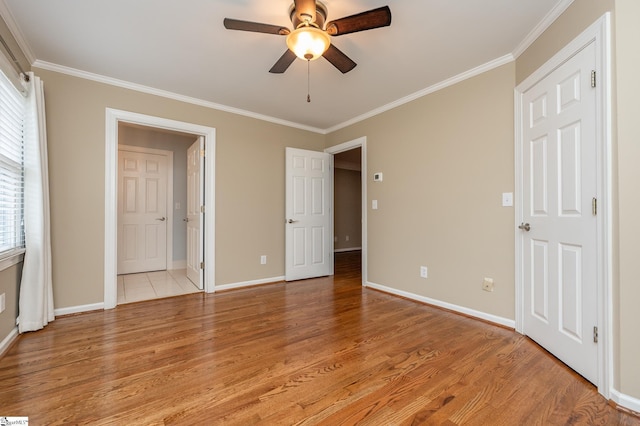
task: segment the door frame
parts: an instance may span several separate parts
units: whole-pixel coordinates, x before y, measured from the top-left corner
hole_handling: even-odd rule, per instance
[[[611,82],[610,14],[606,13],[515,88],[514,100],[515,112],[515,221],[516,225],[523,221],[523,200],[522,157],[521,146],[523,139],[523,94],[588,45],[595,42],[597,84],[596,89],[597,196],[598,200],[597,231],[597,296],[598,342],[598,365],[597,384],[598,392],[609,400],[613,381],[613,332],[612,309],[612,219],[612,165]],[[525,334],[524,325],[524,301],[523,234],[515,231],[515,319],[516,331]]]
[[[105,235],[104,258],[104,309],[113,309],[117,304],[117,207],[118,123],[122,122],[193,134],[204,137],[206,151],[205,162],[205,187],[204,191],[205,219],[203,232],[204,242],[204,292],[211,293],[215,291],[215,151],[216,145],[215,128],[110,108],[106,108],[105,137]]]
[[[367,246],[368,242],[367,233],[367,209],[368,205],[367,192],[367,138],[365,136],[324,149],[324,152],[334,155],[339,153],[361,147],[361,211],[362,219],[361,242],[361,266],[362,286],[367,286]],[[331,226],[331,235],[334,235],[334,221],[332,215]],[[333,197],[331,203],[331,211],[335,213]],[[335,168],[333,168],[332,179],[332,185],[335,180],[333,176],[335,172]]]
[[[167,159],[168,174],[167,172],[167,192],[166,215],[167,220],[166,237],[166,261],[167,269],[171,269],[173,262],[173,178],[173,151],[130,145],[122,144],[118,144],[118,151],[122,150],[127,151],[165,156]],[[116,239],[116,248],[118,243]],[[117,197],[120,194],[116,193]]]

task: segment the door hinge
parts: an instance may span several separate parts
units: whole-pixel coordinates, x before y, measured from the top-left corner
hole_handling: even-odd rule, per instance
[[[593,328],[593,339],[594,343],[598,343],[598,328],[599,327],[595,326]]]
[[[596,87],[596,72],[597,71],[593,70],[591,72],[591,87],[594,88]]]
[[[204,269],[204,262],[200,262],[200,269]]]
[[[200,155],[203,159],[205,156],[206,149],[205,151],[205,149],[201,149],[200,151]]]
[[[200,210],[201,213],[205,213],[205,206],[203,205],[201,205]]]
[[[597,198],[594,197],[592,200],[592,215],[595,216],[597,215]]]

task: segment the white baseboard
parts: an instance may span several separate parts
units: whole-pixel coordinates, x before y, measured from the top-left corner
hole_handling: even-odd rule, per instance
[[[4,339],[0,343],[0,356],[4,355],[4,354],[19,335],[17,326],[16,328],[15,326]]]
[[[367,282],[365,286],[388,293],[414,300],[446,309],[490,322],[507,327],[515,329],[515,320],[501,317],[495,315],[456,305],[419,295],[389,287],[371,282]]]
[[[612,389],[610,395],[612,400],[621,407],[631,410],[637,413],[640,413],[640,399],[638,399],[620,392],[618,390]]]
[[[225,284],[215,286],[215,291],[234,289],[251,286],[263,284],[279,282],[284,281],[285,277],[280,275],[279,277],[275,277],[256,280],[235,283]]]
[[[99,303],[83,305],[54,309],[54,315],[57,316],[66,315],[85,312],[97,310],[104,310],[104,303]]]
[[[182,269],[186,269],[186,260],[179,260],[177,261],[173,261],[171,265],[171,270]]]
[[[334,249],[334,253],[348,252],[351,251],[358,251],[362,249],[362,247],[351,247],[353,248],[348,248]]]

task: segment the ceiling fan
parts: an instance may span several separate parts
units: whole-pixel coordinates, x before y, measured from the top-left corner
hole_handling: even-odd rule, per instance
[[[322,56],[343,73],[347,73],[355,67],[356,63],[331,43],[330,36],[337,36],[387,26],[391,24],[391,13],[388,6],[381,7],[328,22],[324,28],[327,12],[326,6],[319,1],[313,0],[295,0],[289,9],[289,15],[294,27],[294,31],[282,26],[225,18],[224,25],[226,29],[263,33],[287,36],[287,50],[268,72],[275,73],[284,73],[296,57],[309,61],[314,60]]]

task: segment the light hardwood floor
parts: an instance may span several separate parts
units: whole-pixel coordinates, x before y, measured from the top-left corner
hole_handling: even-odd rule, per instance
[[[640,419],[613,409],[593,386],[528,339],[512,331],[449,312],[361,287],[358,254],[347,253],[338,256],[336,277],[273,284],[215,294],[199,293],[119,306],[115,309],[58,318],[42,331],[23,334],[0,361],[0,416],[29,416],[30,424],[198,425],[303,424],[349,425],[354,424],[387,425],[435,424],[458,425],[563,425],[570,424],[639,425]]]

